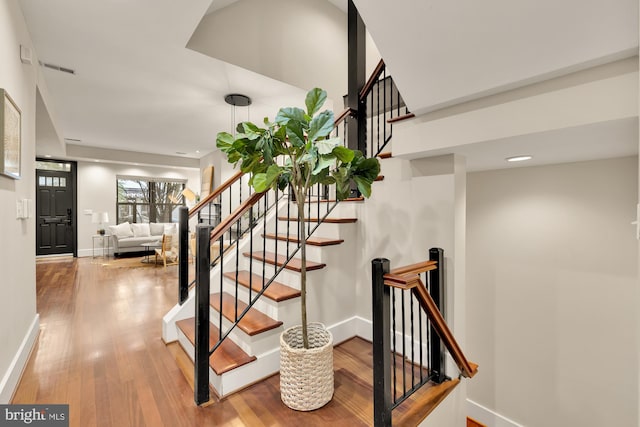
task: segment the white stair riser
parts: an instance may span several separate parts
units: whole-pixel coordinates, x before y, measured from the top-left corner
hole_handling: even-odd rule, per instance
[[[230,339],[249,355],[255,355],[269,350],[274,348],[274,346],[278,346],[278,336],[283,329],[282,326],[253,336],[247,334],[236,326],[229,335],[227,339]],[[210,322],[214,325],[219,328],[219,312],[210,307]],[[222,319],[222,328],[223,334],[231,327],[232,323],[223,316]]]
[[[282,321],[288,324],[292,319],[294,320],[299,317],[299,298],[295,298],[279,302],[274,301],[262,295],[253,306],[253,308],[276,320]],[[238,296],[240,300],[248,304],[249,300],[249,289],[239,284],[238,289]],[[228,279],[225,287],[225,291],[230,294],[235,296],[235,285]],[[255,298],[256,292],[252,291],[251,298]]]
[[[215,390],[218,395],[222,397],[241,389],[259,380],[267,377],[279,371],[279,339],[278,342],[278,347],[273,349],[258,356],[257,360],[227,372],[221,375],[217,375],[210,366],[209,368],[209,382]],[[194,347],[180,330],[178,338],[180,344],[191,359],[194,360]]]

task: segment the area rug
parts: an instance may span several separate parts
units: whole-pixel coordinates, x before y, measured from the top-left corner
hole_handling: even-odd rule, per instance
[[[154,256],[150,256],[149,259],[150,262],[142,262],[143,257],[139,257],[119,258],[114,259],[112,258],[104,260],[96,260],[96,262],[101,264],[103,267],[112,268],[133,268],[164,267],[161,261],[159,258],[158,264],[154,264]],[[166,268],[173,267],[168,264]]]

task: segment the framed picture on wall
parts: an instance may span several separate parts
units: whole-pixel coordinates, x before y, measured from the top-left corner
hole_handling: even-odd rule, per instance
[[[9,95],[4,89],[0,89],[0,141],[2,144],[0,151],[0,174],[7,176],[14,179],[19,179],[21,176],[21,111]]]

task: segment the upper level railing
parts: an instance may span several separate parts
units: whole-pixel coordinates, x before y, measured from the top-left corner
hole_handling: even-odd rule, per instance
[[[372,75],[360,92],[361,105],[365,106],[367,111],[366,154],[369,157],[377,156],[385,149],[392,139],[393,124],[401,120],[413,117],[406,106],[391,76],[387,74],[386,65],[381,59]]]
[[[423,386],[429,382],[440,383],[448,379],[445,373],[445,348],[449,351],[463,377],[473,377],[478,368],[467,360],[448,327],[443,317],[445,288],[444,259],[442,248],[431,248],[429,261],[391,270],[389,259],[376,259],[372,261],[373,313],[374,423],[376,427],[391,426],[392,410]]]
[[[310,237],[339,202],[324,185],[318,184],[309,193],[305,204],[307,221],[300,223],[297,218],[296,206],[293,202],[293,194],[289,191],[270,190],[263,193],[252,193],[240,203],[215,226],[205,223],[198,225],[196,233],[196,289],[195,294],[196,316],[195,363],[195,401],[199,405],[209,401],[209,358],[220,346],[233,329],[239,326],[243,318],[300,249],[301,236]],[[346,124],[352,117],[348,113],[337,116],[335,134],[344,135]],[[216,307],[216,318],[210,319],[210,305]],[[241,257],[247,257],[246,270],[242,270]],[[214,345],[210,346],[210,336],[214,336]],[[234,234],[233,229],[242,231]],[[216,328],[211,335],[211,327]]]

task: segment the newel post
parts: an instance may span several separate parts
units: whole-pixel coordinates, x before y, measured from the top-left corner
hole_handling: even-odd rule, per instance
[[[392,408],[391,395],[391,341],[390,332],[391,328],[390,311],[390,288],[384,285],[384,275],[390,272],[390,260],[382,258],[372,260],[372,301],[373,311],[372,315],[373,323],[373,377],[374,427],[381,427],[391,426],[391,412]]]
[[[431,248],[429,251],[429,260],[437,262],[437,269],[429,271],[429,291],[432,298],[441,314],[445,319],[445,282],[443,249],[439,248]],[[445,365],[445,346],[433,327],[431,327],[431,347],[430,351],[431,355],[430,365],[431,371],[431,380],[437,383],[441,383],[446,380]]]
[[[212,227],[205,225],[198,225],[196,228],[196,243],[197,247],[196,268],[196,283],[195,304],[196,308],[195,325],[196,332],[195,339],[195,362],[194,360],[195,404],[200,405],[206,403],[209,399],[209,360],[210,306],[210,234]]]
[[[179,304],[182,305],[187,300],[188,296],[188,246],[189,233],[188,230],[188,222],[189,218],[188,209],[186,206],[180,206],[179,211],[178,238],[179,238],[178,257],[179,266],[178,264],[179,294]]]

